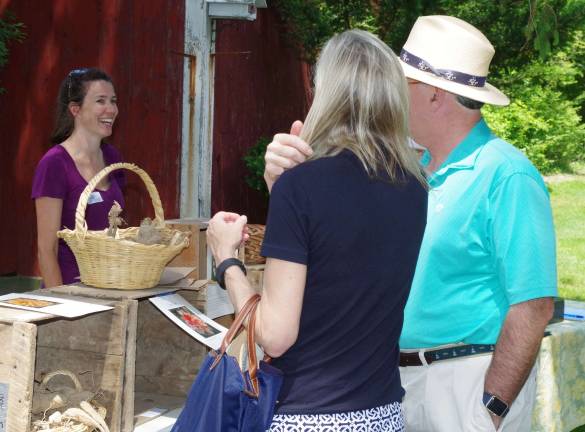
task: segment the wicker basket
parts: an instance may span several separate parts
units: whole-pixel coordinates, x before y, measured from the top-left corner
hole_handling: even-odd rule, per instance
[[[133,164],[125,163],[116,163],[106,167],[92,178],[80,196],[76,212],[74,230],[66,229],[59,231],[57,235],[65,240],[74,253],[80,272],[81,282],[95,287],[117,289],[136,289],[149,288],[158,284],[165,265],[183,249],[188,246],[189,240],[185,238],[177,244],[171,245],[156,244],[146,245],[125,239],[135,237],[138,231],[137,227],[118,229],[117,238],[108,237],[107,230],[95,231],[88,230],[85,218],[85,212],[89,196],[100,181],[113,171],[120,169],[126,169],[137,173],[145,184],[153,204],[155,215],[153,222],[160,228],[163,239],[168,242],[178,231],[164,227],[164,213],[158,192],[153,182],[146,172]]]
[[[246,265],[250,265],[265,264],[266,258],[260,255],[261,246],[264,238],[265,229],[265,225],[255,224],[249,224],[248,226],[249,240],[245,244],[245,254],[244,261]]]

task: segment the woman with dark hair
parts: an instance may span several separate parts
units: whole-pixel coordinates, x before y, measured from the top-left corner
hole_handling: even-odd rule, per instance
[[[48,287],[75,282],[80,274],[73,253],[63,240],[58,240],[55,233],[64,227],[74,229],[75,213],[80,195],[91,178],[106,166],[121,161],[120,155],[114,147],[103,141],[112,134],[112,128],[118,114],[117,99],[111,78],[100,69],[73,69],[61,83],[57,100],[55,127],[51,139],[54,145],[41,159],[35,171],[32,190],[37,215],[38,259],[44,286]],[[115,200],[123,206],[124,202],[122,192],[125,177],[118,171],[102,181],[90,196],[85,216],[89,230],[105,229],[108,225],[108,213]]]

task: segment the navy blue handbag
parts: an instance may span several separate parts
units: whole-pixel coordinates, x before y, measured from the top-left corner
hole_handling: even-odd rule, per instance
[[[249,329],[255,329],[255,312],[260,299],[260,295],[253,295],[243,307],[226,334],[219,351],[211,351],[206,357],[190,390],[185,406],[171,432],[265,432],[271,425],[276,400],[282,383],[282,372],[268,363],[269,359],[258,364],[254,339],[254,331],[247,331],[247,356],[248,370],[244,372],[240,369],[237,359],[225,353],[230,344],[243,328],[243,324],[249,316]]]

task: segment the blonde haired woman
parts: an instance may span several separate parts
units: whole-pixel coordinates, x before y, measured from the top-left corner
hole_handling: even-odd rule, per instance
[[[285,376],[270,431],[346,431],[363,430],[404,431],[401,402],[404,393],[398,371],[398,340],[402,326],[403,310],[407,299],[425,226],[427,202],[426,183],[414,153],[408,146],[408,102],[407,85],[396,56],[382,41],[367,32],[354,30],[333,37],[322,50],[316,69],[314,100],[302,131],[302,137],[314,149],[311,159],[283,173],[272,189],[267,226],[262,252],[267,258],[262,299],[259,305],[255,331],[259,342]],[[232,302],[238,310],[253,293],[233,253],[245,235],[246,216],[220,212],[211,220],[208,231],[208,241],[219,269],[218,279],[227,287]]]

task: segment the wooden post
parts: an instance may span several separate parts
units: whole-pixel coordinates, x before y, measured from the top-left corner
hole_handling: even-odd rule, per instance
[[[124,385],[122,411],[122,417],[121,428],[122,432],[132,432],[134,428],[134,424],[135,374],[136,352],[137,318],[138,304],[138,300],[128,300],[128,313],[126,347],[126,355],[124,379]]]
[[[8,397],[8,411],[6,432],[28,432],[31,419],[31,415],[33,388],[37,330],[34,324],[23,322],[14,322],[12,328],[11,343],[3,349],[8,350],[8,355],[11,359],[8,364],[11,368],[10,375]]]

